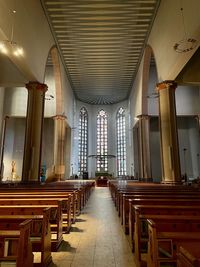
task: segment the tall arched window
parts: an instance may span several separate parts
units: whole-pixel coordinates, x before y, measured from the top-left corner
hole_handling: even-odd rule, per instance
[[[97,116],[97,171],[108,171],[108,160],[107,155],[108,155],[107,136],[107,114],[103,109],[101,110],[100,110]]]
[[[87,171],[87,163],[88,145],[88,115],[87,111],[83,106],[80,110],[79,119],[79,174],[82,174]]]
[[[126,140],[125,121],[125,111],[122,107],[118,110],[116,118],[117,124],[117,168],[118,176],[126,175]]]

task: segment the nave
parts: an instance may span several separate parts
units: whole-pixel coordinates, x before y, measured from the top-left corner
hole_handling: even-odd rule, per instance
[[[95,188],[79,218],[78,216],[76,223],[72,227],[70,234],[64,234],[64,241],[58,252],[52,252],[53,263],[51,267],[94,267],[135,267],[134,260],[127,237],[123,232],[120,222],[109,192],[108,188],[95,187]]]

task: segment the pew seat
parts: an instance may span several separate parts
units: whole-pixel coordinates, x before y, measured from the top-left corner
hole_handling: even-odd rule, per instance
[[[62,206],[63,226],[63,231],[65,231],[68,233],[70,232],[71,224],[72,223],[71,216],[71,206],[70,199],[66,198],[46,198],[48,197],[42,198],[34,198],[36,197],[29,198],[25,198],[17,197],[15,198],[0,198],[0,206],[17,205],[21,206],[22,205],[39,205],[43,206],[56,205],[60,205]],[[56,224],[51,224],[52,228],[53,231],[53,229],[55,230],[57,226]]]
[[[189,243],[191,248],[199,246],[200,238],[200,216],[176,216],[170,215],[163,218],[159,218],[159,216],[152,219],[148,219],[148,227],[149,237],[148,248],[147,263],[147,267],[173,266],[177,266],[177,256],[179,253],[179,247]],[[137,266],[141,266],[140,262]]]
[[[62,226],[62,211],[61,202],[58,207],[58,205],[23,205],[17,206],[19,205],[14,205],[0,206],[0,215],[43,215],[44,209],[49,208],[50,210],[50,216],[49,221],[50,219],[50,224],[52,223],[56,224],[56,228],[54,232],[50,230],[51,236],[51,245],[52,251],[57,251],[57,250],[61,243],[63,239]]]
[[[31,220],[30,237],[30,239],[32,247],[32,251],[35,252],[40,252],[40,256],[41,256],[37,265],[35,264],[33,265],[40,266],[47,266],[52,262],[51,251],[51,236],[49,219],[50,217],[50,208],[47,208],[43,210],[43,214],[41,215],[31,215],[33,214],[27,215],[0,215],[0,231],[18,231],[20,223],[26,220]]]
[[[43,203],[43,199],[56,199],[60,200],[69,201],[70,209],[67,207],[63,206],[63,211],[66,211],[63,213],[67,213],[68,215],[67,215],[71,222],[71,223],[75,223],[77,214],[80,214],[80,200],[77,200],[77,195],[68,194],[63,192],[39,192],[25,191],[22,193],[16,192],[4,193],[6,192],[2,193],[0,191],[0,201],[2,201],[2,202],[6,199],[12,200],[13,199],[34,199],[32,198],[39,199],[41,203],[42,201]],[[69,212],[70,210],[71,214],[68,214],[68,210]]]
[[[134,212],[132,213],[131,224],[130,222],[131,242],[132,245],[133,251],[136,246],[140,247],[140,241],[145,235],[148,239],[147,219],[153,217],[151,216],[159,215],[161,219],[163,215],[163,220],[166,216],[171,215],[192,216],[200,216],[200,206],[182,206],[174,205],[170,204],[172,205],[137,205],[133,207]]]
[[[24,267],[33,267],[33,256],[30,239],[31,220],[27,220],[19,224],[19,230],[0,230],[0,266],[5,267],[9,266]]]

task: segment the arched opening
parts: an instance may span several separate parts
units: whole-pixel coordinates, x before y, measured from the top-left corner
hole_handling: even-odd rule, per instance
[[[156,59],[155,59],[153,51],[149,45],[148,48],[150,55],[148,56],[149,60],[149,64],[148,65],[149,67],[147,85],[146,92],[145,96],[147,101],[147,112],[149,119],[149,135],[150,155],[151,173],[154,181],[161,181],[162,173],[161,164],[160,143],[159,121],[159,115],[158,98],[158,94],[155,89],[158,82],[158,73],[156,63]]]
[[[27,91],[25,85],[28,81],[13,62],[9,58],[7,55],[0,54],[0,66],[1,70],[0,77],[0,125],[1,147],[0,172],[1,181],[20,181],[22,174],[23,155],[24,149],[25,125],[25,121],[27,105]]]
[[[46,64],[45,79],[44,77],[45,82],[48,86],[48,90],[46,94],[45,101],[44,120],[42,154],[41,171],[42,175],[44,175],[43,179],[62,179],[70,176],[70,168],[71,146],[71,129],[68,124],[64,109],[64,90],[62,82],[62,77],[61,64],[59,54],[57,49],[54,45],[50,51],[47,60]],[[55,176],[60,176],[56,178]]]
[[[177,125],[178,130],[179,148],[180,162],[181,170],[181,174],[184,181],[190,182],[199,177],[200,177],[200,124],[199,116],[200,112],[200,72],[200,49],[198,49],[189,61],[184,67],[178,75],[175,80],[178,84],[175,94],[176,98]]]
[[[133,137],[134,159],[134,175],[136,179],[143,179],[147,180],[156,177],[159,181],[161,178],[161,171],[160,148],[159,136],[158,113],[158,105],[157,94],[155,90],[156,84],[158,82],[157,73],[156,62],[152,48],[148,45],[145,50],[144,55],[143,62],[143,66],[141,80],[142,85],[141,86],[142,93],[141,100],[142,100],[141,107],[141,114],[137,116],[137,121],[133,129]]]

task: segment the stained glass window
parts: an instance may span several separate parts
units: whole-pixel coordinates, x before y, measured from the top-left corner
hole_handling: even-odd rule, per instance
[[[97,167],[97,171],[108,171],[108,159],[107,157],[108,153],[108,149],[107,142],[108,144],[107,135],[107,128],[108,117],[106,112],[102,109],[103,110],[100,110],[97,116],[97,162],[96,160]]]
[[[122,107],[118,110],[116,118],[117,124],[117,168],[118,176],[121,176],[126,175],[126,140],[125,121],[125,111]]]
[[[83,106],[80,110],[79,119],[79,164],[79,174],[82,175],[84,171],[85,173],[87,170],[87,165],[88,143],[88,115],[87,111]]]

